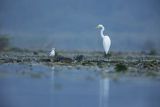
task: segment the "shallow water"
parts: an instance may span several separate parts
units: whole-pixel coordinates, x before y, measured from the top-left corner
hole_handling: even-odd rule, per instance
[[[0,107],[160,107],[160,80],[148,78],[132,77],[118,77],[114,78],[109,76],[104,76],[102,71],[98,69],[92,68],[77,68],[61,66],[48,67],[48,66],[32,64],[33,65],[17,64],[2,64],[0,67]]]

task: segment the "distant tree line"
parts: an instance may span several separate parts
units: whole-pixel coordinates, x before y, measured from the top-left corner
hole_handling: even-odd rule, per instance
[[[9,41],[10,43],[9,36],[7,35],[0,35],[0,51],[6,50],[9,46]]]

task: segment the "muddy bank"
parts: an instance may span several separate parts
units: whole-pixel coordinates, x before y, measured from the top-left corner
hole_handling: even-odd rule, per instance
[[[79,66],[83,67],[84,66],[93,67],[97,67],[100,69],[109,69],[110,71],[123,72],[132,72],[137,73],[139,74],[148,72],[147,73],[147,75],[159,75],[160,73],[160,56],[158,55],[147,55],[139,53],[113,53],[113,52],[106,56],[103,52],[63,52],[61,51],[57,52],[55,57],[50,57],[48,53],[50,53],[47,51],[11,51],[7,52],[1,52],[0,55],[0,64],[7,63],[24,63],[28,64],[39,63],[49,66],[57,65],[66,66],[70,66],[75,67]]]

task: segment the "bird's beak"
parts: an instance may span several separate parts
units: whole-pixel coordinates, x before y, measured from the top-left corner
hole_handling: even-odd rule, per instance
[[[95,27],[98,29],[99,27],[100,26]]]

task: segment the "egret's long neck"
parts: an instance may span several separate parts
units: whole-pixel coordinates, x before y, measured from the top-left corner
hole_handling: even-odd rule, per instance
[[[102,39],[104,36],[104,27],[102,27],[101,32],[100,31],[101,34]]]

